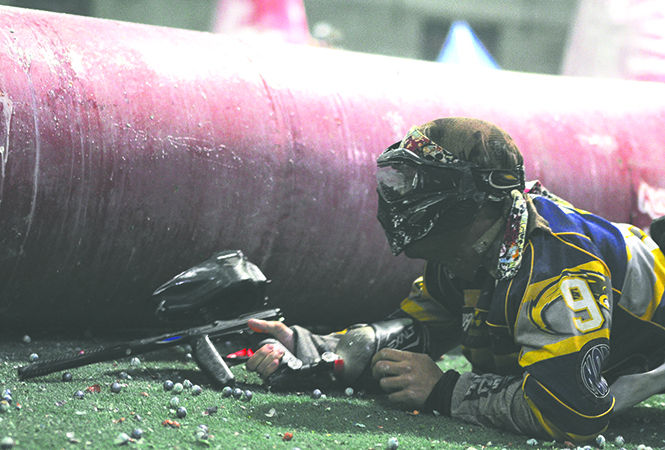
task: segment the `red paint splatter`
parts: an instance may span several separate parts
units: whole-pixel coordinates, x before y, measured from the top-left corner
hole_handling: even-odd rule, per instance
[[[168,426],[172,428],[179,428],[180,426],[180,424],[176,421],[169,419],[167,419],[162,422],[162,426]]]

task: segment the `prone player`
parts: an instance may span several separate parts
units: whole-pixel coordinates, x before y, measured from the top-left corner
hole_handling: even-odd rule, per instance
[[[418,278],[398,311],[381,323],[353,327],[344,334],[316,335],[301,327],[262,321],[249,322],[253,329],[271,334],[281,343],[262,346],[246,365],[266,378],[277,370],[286,349],[307,363],[317,360],[322,353],[330,350],[346,357],[345,382],[355,382],[370,374],[393,402],[405,407],[431,410],[476,424],[498,427],[523,434],[580,442],[594,438],[606,428],[610,417],[665,389],[665,304],[661,301],[665,287],[665,257],[657,244],[638,227],[614,223],[577,208],[543,188],[539,183],[525,183],[522,155],[508,134],[491,123],[471,118],[444,118],[412,128],[403,139],[386,149],[377,160],[378,217],[393,253],[426,260],[423,276]],[[471,373],[443,372],[434,361],[459,344],[472,366]]]

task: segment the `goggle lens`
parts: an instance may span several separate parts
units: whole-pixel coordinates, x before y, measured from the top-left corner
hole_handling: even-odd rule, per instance
[[[417,167],[404,163],[394,163],[377,167],[377,183],[379,191],[384,200],[390,203],[402,200],[413,194],[428,194],[457,192],[463,173],[455,169]]]
[[[392,164],[377,168],[377,183],[381,196],[388,202],[392,202],[400,200],[409,193],[418,188],[418,173],[416,168],[405,164]]]

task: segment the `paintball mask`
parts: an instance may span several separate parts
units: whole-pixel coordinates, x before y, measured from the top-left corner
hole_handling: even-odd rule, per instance
[[[417,128],[413,128],[403,140],[392,145],[381,154],[377,161],[377,190],[379,195],[378,218],[386,234],[392,253],[397,256],[410,243],[426,236],[439,223],[448,227],[463,227],[471,222],[479,208],[487,201],[503,201],[513,189],[523,189],[524,177],[522,165],[513,166],[510,170],[497,168],[487,169],[474,162],[462,159],[431,140]]]

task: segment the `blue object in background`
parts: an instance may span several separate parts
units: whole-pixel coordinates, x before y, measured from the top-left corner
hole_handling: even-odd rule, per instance
[[[439,62],[475,67],[482,67],[499,69],[499,66],[487,50],[466,21],[455,21],[452,24],[436,61]]]

